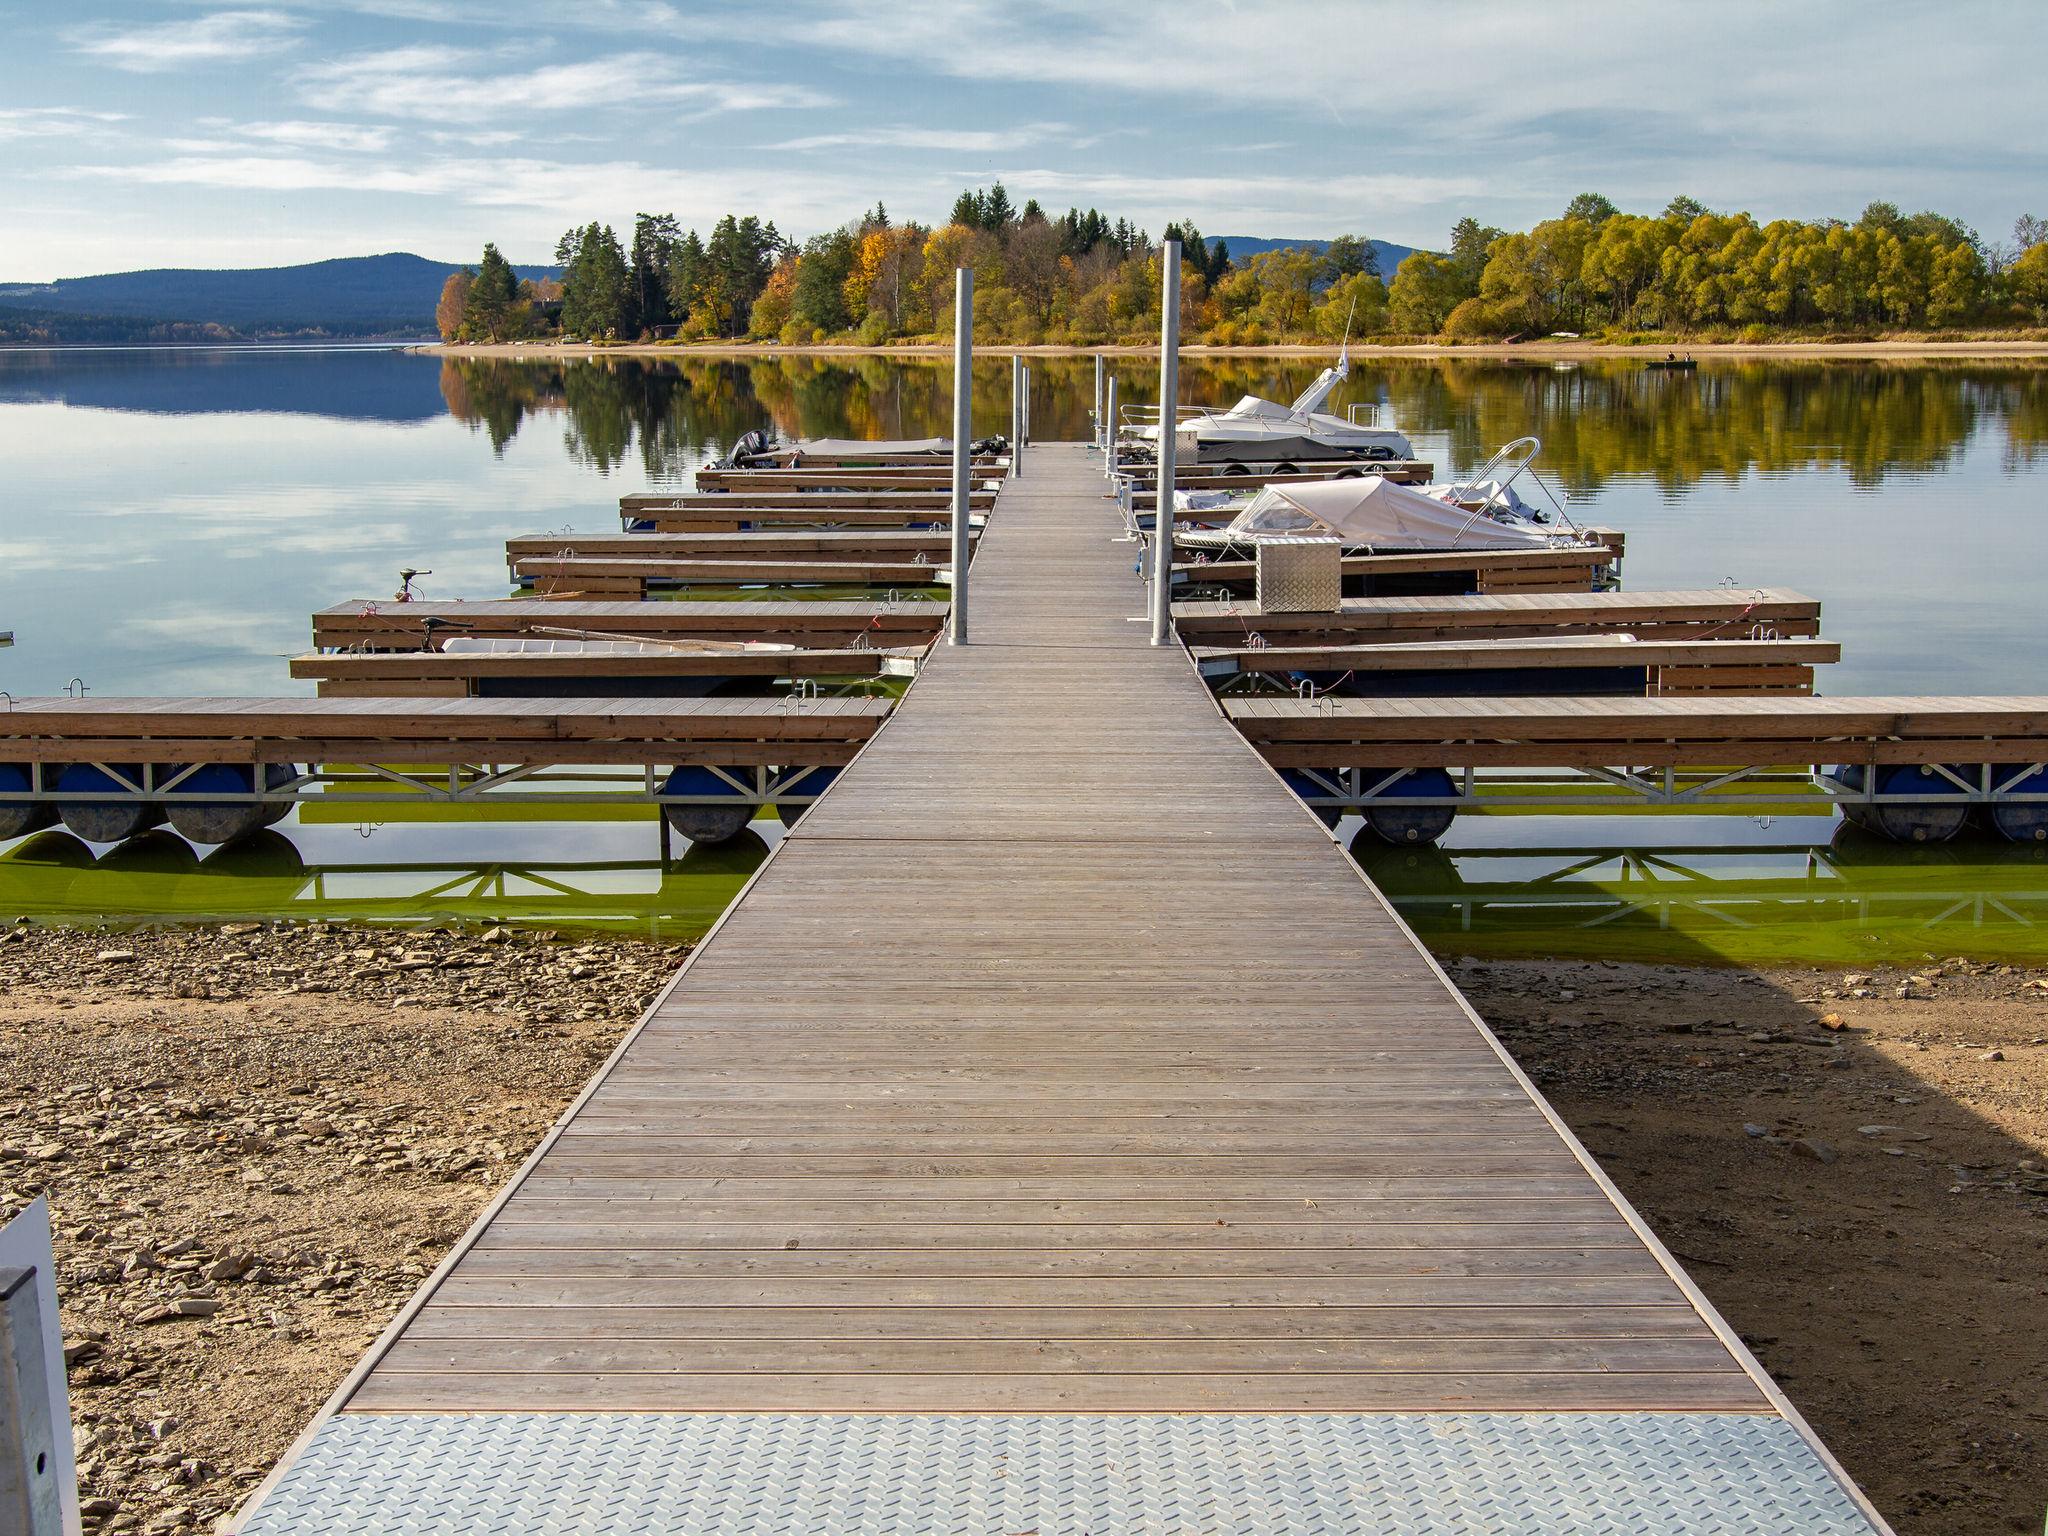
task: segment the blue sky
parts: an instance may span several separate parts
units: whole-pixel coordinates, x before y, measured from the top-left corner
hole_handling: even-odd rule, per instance
[[[162,265],[251,266],[393,250],[466,261],[490,238],[518,261],[544,260],[568,224],[665,210],[703,228],[725,210],[757,211],[799,237],[846,221],[879,197],[899,216],[942,218],[959,188],[1002,178],[1016,197],[1127,214],[1150,229],[1186,216],[1210,234],[1324,236],[1347,231],[1435,246],[1460,214],[1521,228],[1587,189],[1652,212],[1678,192],[1764,216],[1852,216],[1874,197],[1954,213],[2000,239],[2020,212],[2048,213],[2048,94],[2032,76],[2048,50],[2048,2],[1992,0],[1948,4],[1612,0],[1537,5],[1444,0],[1120,0],[1116,5],[980,0],[779,0],[769,5],[634,0],[269,0],[236,6],[190,0],[0,0],[0,280],[32,280]]]

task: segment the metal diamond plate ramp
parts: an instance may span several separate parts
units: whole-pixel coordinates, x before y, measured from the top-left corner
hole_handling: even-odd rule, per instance
[[[963,1536],[1218,1536],[1235,1531],[1320,1536],[1410,1533],[1549,1536],[1870,1536],[1875,1529],[1791,1424],[1770,1414],[1641,1414],[968,1416],[575,1414],[341,1415],[330,1419],[243,1527],[243,1536]]]

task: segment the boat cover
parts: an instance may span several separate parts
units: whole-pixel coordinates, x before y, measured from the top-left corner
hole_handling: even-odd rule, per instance
[[[794,446],[798,454],[862,455],[878,458],[951,455],[952,444],[949,438],[934,437],[922,439],[890,440],[859,440],[823,439],[805,440]]]
[[[1347,543],[1379,549],[1529,548],[1581,542],[1575,533],[1556,531],[1500,508],[1482,516],[1411,487],[1377,476],[1289,485],[1271,485],[1261,489],[1226,530],[1232,542],[1327,529]]]

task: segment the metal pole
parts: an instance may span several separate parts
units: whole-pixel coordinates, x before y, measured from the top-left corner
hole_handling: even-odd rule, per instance
[[[1113,478],[1115,472],[1117,433],[1118,385],[1114,374],[1106,379],[1105,394],[1107,421],[1104,447],[1105,451],[1105,478]]]
[[[960,645],[968,642],[967,616],[970,518],[970,469],[972,430],[971,378],[973,307],[973,270],[964,266],[956,270],[956,316],[952,482],[951,559],[952,570],[948,644]]]
[[[1021,400],[1021,433],[1022,439],[1027,445],[1031,436],[1031,395],[1032,371],[1027,364],[1022,371],[1023,386]]]
[[[1151,595],[1151,644],[1168,645],[1172,634],[1170,610],[1174,543],[1174,497],[1180,315],[1181,243],[1169,238],[1162,246],[1162,320],[1160,374],[1160,402],[1153,540],[1153,583]]]
[[[1099,447],[1103,440],[1104,427],[1105,360],[1099,352],[1094,359],[1094,414],[1093,419],[1094,441]]]
[[[1022,401],[1022,356],[1013,352],[1011,376],[1012,394],[1010,421],[1010,456],[1012,477],[1021,477],[1023,471],[1022,458],[1023,436]]]

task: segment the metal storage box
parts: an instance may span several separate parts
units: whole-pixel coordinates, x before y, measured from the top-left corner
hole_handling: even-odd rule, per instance
[[[1258,539],[1255,548],[1256,599],[1261,612],[1333,612],[1340,607],[1342,568],[1340,540],[1326,536],[1290,535]]]

